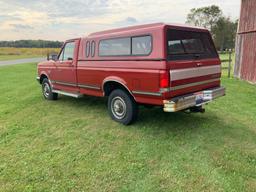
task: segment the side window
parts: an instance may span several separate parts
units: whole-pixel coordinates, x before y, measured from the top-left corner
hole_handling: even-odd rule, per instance
[[[70,43],[66,43],[64,48],[63,48],[61,53],[59,57],[59,60],[64,61],[69,60],[73,60],[74,55],[75,43],[76,42],[68,42]]]
[[[152,49],[152,40],[151,36],[147,35],[149,36],[132,37],[132,55],[149,55]]]
[[[67,43],[65,46],[63,59],[64,61],[69,60],[73,60],[74,55],[75,43],[76,42],[69,42],[71,43]]]
[[[86,43],[86,57],[89,57],[90,53],[90,42],[88,40]]]
[[[99,55],[102,56],[126,56],[131,55],[131,42],[130,37],[126,38],[120,38],[104,40],[101,40],[99,44]]]
[[[95,41],[92,41],[91,46],[91,57],[94,57],[95,55]]]

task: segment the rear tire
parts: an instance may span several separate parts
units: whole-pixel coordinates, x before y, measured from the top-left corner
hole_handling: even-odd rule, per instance
[[[42,92],[45,99],[50,100],[57,100],[58,96],[58,94],[56,93],[54,93],[53,94],[51,85],[48,79],[46,77],[44,80],[43,78],[42,85]]]
[[[116,121],[125,125],[128,125],[137,120],[138,111],[138,107],[136,103],[132,97],[126,92],[120,89],[115,89],[117,90],[112,91],[108,99],[108,111],[112,119]]]

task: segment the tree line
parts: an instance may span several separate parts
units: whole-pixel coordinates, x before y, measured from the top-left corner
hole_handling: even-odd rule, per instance
[[[63,42],[58,41],[54,41],[38,40],[18,40],[16,41],[0,41],[0,47],[8,47],[25,48],[60,48],[62,46]]]
[[[235,46],[235,41],[238,23],[238,20],[234,21],[233,21],[228,17],[224,16],[222,11],[218,6],[214,5],[206,7],[196,8],[191,9],[189,14],[187,15],[187,19],[186,23],[201,27],[205,27],[205,28],[209,29],[212,35],[215,45],[218,50],[233,49]]]

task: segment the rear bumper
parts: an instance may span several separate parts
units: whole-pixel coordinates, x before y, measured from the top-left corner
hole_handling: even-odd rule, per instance
[[[164,105],[164,111],[167,112],[174,112],[179,111],[190,108],[191,107],[197,106],[201,106],[212,101],[217,98],[225,95],[225,87],[215,87],[215,88],[204,90],[187,95],[180,96],[172,99],[170,100],[165,100],[163,101]]]

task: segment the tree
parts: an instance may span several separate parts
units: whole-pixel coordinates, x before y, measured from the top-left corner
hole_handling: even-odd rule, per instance
[[[237,19],[234,23],[229,17],[221,17],[217,22],[215,26],[213,27],[212,32],[213,38],[217,49],[221,50],[233,48],[235,47],[235,41],[237,28],[238,24],[238,20]]]
[[[213,27],[222,16],[222,12],[220,8],[218,6],[214,5],[211,6],[198,8],[194,8],[190,10],[190,12],[187,16],[187,23],[197,26],[202,27],[204,27],[212,31]]]
[[[217,6],[213,5],[208,7],[195,8],[191,9],[189,14],[187,15],[187,19],[186,23],[192,24],[193,25],[207,28],[211,32],[216,48],[219,50],[234,48],[235,44],[236,31],[237,29],[238,21],[233,22],[229,17],[227,17],[223,16],[222,10]]]

